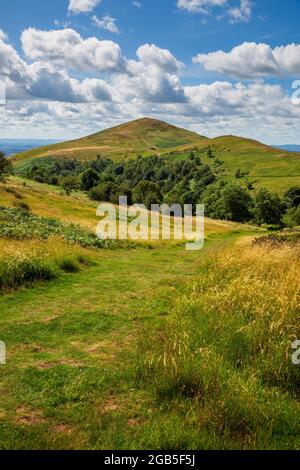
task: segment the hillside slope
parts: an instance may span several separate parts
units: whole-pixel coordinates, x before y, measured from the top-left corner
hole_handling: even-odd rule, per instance
[[[14,159],[17,161],[52,155],[72,158],[74,157],[83,160],[94,159],[100,153],[109,155],[116,159],[120,159],[129,158],[138,154],[147,155],[155,152],[158,153],[184,145],[195,144],[207,139],[193,132],[188,131],[158,120],[147,118],[143,118],[93,134],[84,138],[31,150],[17,155]]]
[[[146,156],[155,154],[162,155],[168,155],[174,159],[174,151],[182,160],[193,149],[200,153],[202,161],[217,168],[224,179],[234,179],[238,169],[245,179],[257,187],[263,187],[282,193],[291,187],[300,185],[300,153],[287,151],[271,147],[254,140],[230,135],[210,139],[191,132],[154,119],[144,118],[102,131],[84,138],[35,149],[16,155],[13,159],[15,166],[40,157],[73,158],[83,161],[90,161],[95,159],[98,154],[108,156],[117,161],[134,158],[138,155]],[[212,150],[213,158],[208,158],[208,149]]]

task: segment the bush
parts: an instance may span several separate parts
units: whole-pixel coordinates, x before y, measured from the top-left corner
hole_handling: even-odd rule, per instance
[[[78,225],[64,223],[56,219],[40,217],[29,212],[23,209],[11,209],[0,206],[0,237],[10,238],[19,240],[26,239],[48,239],[53,236],[59,236],[71,244],[78,244],[84,247],[93,248],[114,247],[115,241],[105,241],[101,240],[94,234],[89,232]]]

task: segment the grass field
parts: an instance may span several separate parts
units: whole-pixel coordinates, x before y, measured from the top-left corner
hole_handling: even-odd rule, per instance
[[[0,367],[0,449],[124,449],[299,448],[299,368],[291,365],[289,345],[299,333],[299,254],[297,246],[274,249],[268,246],[252,248],[251,241],[262,232],[252,227],[226,222],[206,220],[206,243],[203,252],[186,252],[181,242],[156,242],[127,247],[92,249],[69,243],[60,236],[47,239],[17,240],[0,238],[0,262],[18,256],[47,261],[55,270],[56,276],[47,279],[39,278],[6,289],[0,296],[1,339],[7,346],[7,364]],[[0,186],[0,205],[11,208],[26,203],[33,213],[45,217],[55,217],[65,223],[75,222],[92,232],[97,225],[96,206],[80,192],[68,197],[52,187],[11,177],[8,184]]]

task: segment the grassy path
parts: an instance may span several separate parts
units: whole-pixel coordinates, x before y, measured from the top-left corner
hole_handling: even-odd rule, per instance
[[[215,237],[202,252],[186,252],[183,247],[173,245],[152,249],[120,250],[96,252],[96,265],[75,274],[65,275],[59,280],[1,297],[0,304],[1,338],[7,345],[7,365],[0,368],[0,448],[22,448],[26,449],[47,448],[132,448],[133,444],[147,447],[147,436],[143,445],[144,426],[151,412],[147,402],[147,392],[137,388],[136,371],[136,342],[141,324],[149,323],[149,335],[153,324],[170,311],[170,306],[179,294],[184,282],[196,273],[197,267],[212,247],[232,241],[237,235]]]

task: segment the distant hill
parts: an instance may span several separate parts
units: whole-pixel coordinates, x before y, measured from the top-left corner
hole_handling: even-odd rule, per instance
[[[195,144],[207,139],[194,133],[158,120],[148,118],[144,118],[105,130],[77,140],[47,146],[21,153],[16,156],[16,160],[25,160],[49,155],[67,157],[74,157],[83,160],[93,159],[99,154],[108,155],[116,159],[120,159],[129,158],[138,154],[146,155],[163,152],[185,145]]]
[[[286,150],[290,152],[300,152],[300,145],[278,145],[280,146],[275,145],[272,147],[276,148]]]
[[[200,151],[202,161],[217,169],[224,179],[235,180],[236,172],[243,174],[239,182],[248,181],[253,183],[254,187],[265,187],[273,191],[283,192],[293,186],[300,185],[300,153],[274,148],[250,139],[230,135],[210,139],[155,119],[144,118],[102,131],[84,138],[30,150],[19,154],[13,157],[13,161],[16,166],[20,163],[33,159],[43,157],[60,157],[75,158],[82,161],[95,159],[98,154],[110,157],[118,161],[130,158],[134,158],[138,155],[146,156],[155,154],[172,156],[175,152],[182,160],[193,149]],[[208,158],[208,148],[212,150],[213,158]]]

